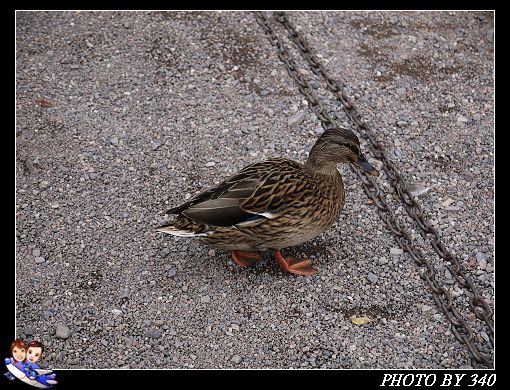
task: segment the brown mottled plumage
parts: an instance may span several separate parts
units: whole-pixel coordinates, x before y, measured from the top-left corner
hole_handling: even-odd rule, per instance
[[[177,218],[169,224],[158,228],[159,231],[179,236],[193,237],[216,247],[233,251],[233,259],[240,265],[244,266],[250,264],[260,256],[245,251],[273,249],[281,266],[290,272],[302,275],[309,275],[315,273],[309,260],[296,260],[282,257],[278,250],[287,247],[297,245],[316,237],[332,225],[341,212],[344,204],[345,194],[342,178],[335,166],[339,163],[355,163],[373,175],[379,174],[366,160],[360,151],[359,140],[352,131],[345,129],[331,129],[324,132],[311,149],[308,159],[304,165],[284,158],[273,158],[249,165],[221,183],[197,195],[182,205],[168,211],[167,214],[178,214]]]

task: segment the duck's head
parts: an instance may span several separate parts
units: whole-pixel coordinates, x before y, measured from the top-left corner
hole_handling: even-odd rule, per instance
[[[341,128],[327,129],[318,139],[312,148],[305,166],[313,171],[321,173],[332,173],[336,172],[336,165],[339,163],[351,163],[359,167],[368,173],[374,176],[378,176],[379,172],[370,164],[361,152],[359,138],[350,130]]]

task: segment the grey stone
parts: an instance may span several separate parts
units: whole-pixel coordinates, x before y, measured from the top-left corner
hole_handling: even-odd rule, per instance
[[[380,278],[376,275],[370,272],[367,277],[367,278],[370,282],[375,284],[378,280]]]
[[[162,334],[161,331],[160,331],[156,329],[150,329],[145,332],[145,336],[150,338],[157,339],[161,338]]]
[[[71,336],[72,332],[70,328],[64,324],[60,323],[59,323],[56,325],[56,329],[55,334],[57,338],[65,340],[67,339]]]
[[[167,275],[167,276],[172,278],[173,277],[177,274],[177,272],[176,268],[172,268],[168,270]]]
[[[477,251],[476,254],[476,258],[478,262],[479,262],[483,261],[487,259],[487,255],[483,252]]]
[[[390,261],[385,257],[381,257],[378,259],[378,263],[381,265],[384,265],[388,263]]]
[[[237,355],[233,355],[231,359],[235,364],[239,364],[242,360],[241,356]]]
[[[288,125],[291,129],[292,128],[296,127],[303,122],[305,118],[305,114],[303,112],[299,111],[298,111],[288,119]]]
[[[394,248],[390,248],[390,255],[399,255],[403,254],[403,250],[400,248],[392,247]]]
[[[487,256],[485,253],[481,252],[477,252],[476,254],[476,258],[478,262],[478,265],[481,270],[485,270],[487,267]]]
[[[494,43],[494,29],[489,29],[487,32],[487,38],[491,44]]]
[[[168,248],[163,248],[159,253],[160,257],[165,258],[169,255],[170,251],[170,249]]]
[[[432,307],[424,304],[421,308],[423,312],[426,312],[432,310]]]

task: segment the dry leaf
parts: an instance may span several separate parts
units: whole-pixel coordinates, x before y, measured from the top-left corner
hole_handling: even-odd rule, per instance
[[[361,317],[352,316],[350,319],[352,323],[358,325],[362,325],[367,323],[373,321],[370,317],[364,316],[365,317]]]
[[[38,98],[37,102],[40,106],[44,108],[48,108],[52,106],[52,103],[45,99],[41,99],[43,98],[39,99]]]

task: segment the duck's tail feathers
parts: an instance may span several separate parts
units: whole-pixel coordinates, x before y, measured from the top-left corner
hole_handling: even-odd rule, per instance
[[[161,226],[157,228],[156,227],[156,231],[165,233],[181,237],[202,237],[206,236],[210,234],[210,232],[205,232],[197,233],[190,230],[185,230],[174,227],[176,226],[170,225],[164,225],[166,226]]]

